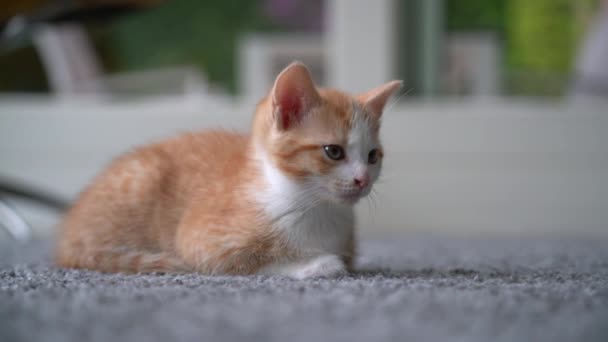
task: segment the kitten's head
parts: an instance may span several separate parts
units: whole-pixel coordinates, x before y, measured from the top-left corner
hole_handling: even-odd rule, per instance
[[[270,163],[285,176],[306,191],[308,196],[341,204],[353,204],[370,192],[381,171],[383,155],[383,151],[379,138],[380,119],[387,100],[401,87],[402,81],[393,81],[359,95],[353,96],[334,90],[316,88],[308,70],[303,64],[296,62],[290,65],[279,74],[270,93],[259,105],[254,124],[254,138],[265,150]]]

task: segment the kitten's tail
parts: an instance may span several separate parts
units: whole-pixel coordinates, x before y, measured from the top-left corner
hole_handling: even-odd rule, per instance
[[[168,253],[162,252],[154,253],[142,251],[119,251],[103,249],[86,250],[79,253],[60,251],[56,257],[56,262],[58,266],[68,268],[79,268],[111,273],[148,273],[155,272],[178,273],[183,273],[188,271],[184,263],[178,258]]]

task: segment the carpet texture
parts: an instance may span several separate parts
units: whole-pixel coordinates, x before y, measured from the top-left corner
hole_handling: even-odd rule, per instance
[[[493,240],[472,240],[433,238],[403,238],[384,241],[363,241],[359,263],[362,272],[337,279],[297,281],[279,277],[208,277],[197,275],[106,275],[93,272],[57,269],[48,264],[49,242],[40,241],[24,245],[0,244],[0,341],[113,341],[331,341],[608,341],[608,245],[605,241]]]

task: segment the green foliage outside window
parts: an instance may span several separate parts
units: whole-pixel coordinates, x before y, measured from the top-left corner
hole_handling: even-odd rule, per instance
[[[504,73],[507,84],[506,89],[508,93],[526,95],[559,95],[567,88],[577,50],[586,28],[586,22],[591,16],[598,4],[597,0],[452,0],[446,0],[446,28],[451,31],[476,31],[483,30],[497,33],[503,44]]]
[[[130,70],[140,70],[177,65],[194,65],[204,72],[210,81],[234,93],[236,87],[235,82],[236,45],[238,37],[246,31],[270,29],[270,24],[258,12],[258,1],[250,0],[175,0],[167,2],[162,6],[139,13],[126,16],[111,23],[102,30],[96,30],[95,35],[106,67],[111,72]]]

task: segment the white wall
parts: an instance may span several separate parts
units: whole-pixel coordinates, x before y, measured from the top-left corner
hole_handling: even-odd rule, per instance
[[[570,108],[542,105],[479,103],[475,105],[463,103],[444,103],[446,104],[404,106],[387,116],[383,130],[387,148],[385,182],[376,214],[378,225],[387,230],[409,229],[425,231],[495,233],[608,235],[608,113],[597,108],[574,107]]]
[[[385,115],[383,133],[386,149],[385,171],[380,184],[374,212],[370,213],[366,201],[360,205],[361,229],[364,233],[381,233],[397,231],[417,231],[464,234],[524,234],[608,235],[608,116],[604,107],[596,105],[558,105],[488,101],[484,102],[458,102],[450,101],[431,104],[407,103],[391,109]],[[146,101],[104,104],[91,101],[63,102],[26,98],[11,100],[0,98],[0,175],[15,178],[71,198],[84,186],[97,171],[115,155],[136,145],[184,131],[216,126],[244,129],[248,127],[254,104],[217,100],[185,101],[181,98],[158,98]]]
[[[327,85],[351,92],[361,92],[366,90],[372,85],[379,85],[393,79],[396,74],[395,58],[396,34],[395,25],[397,4],[395,0],[333,0],[325,2],[325,50],[327,54]]]

